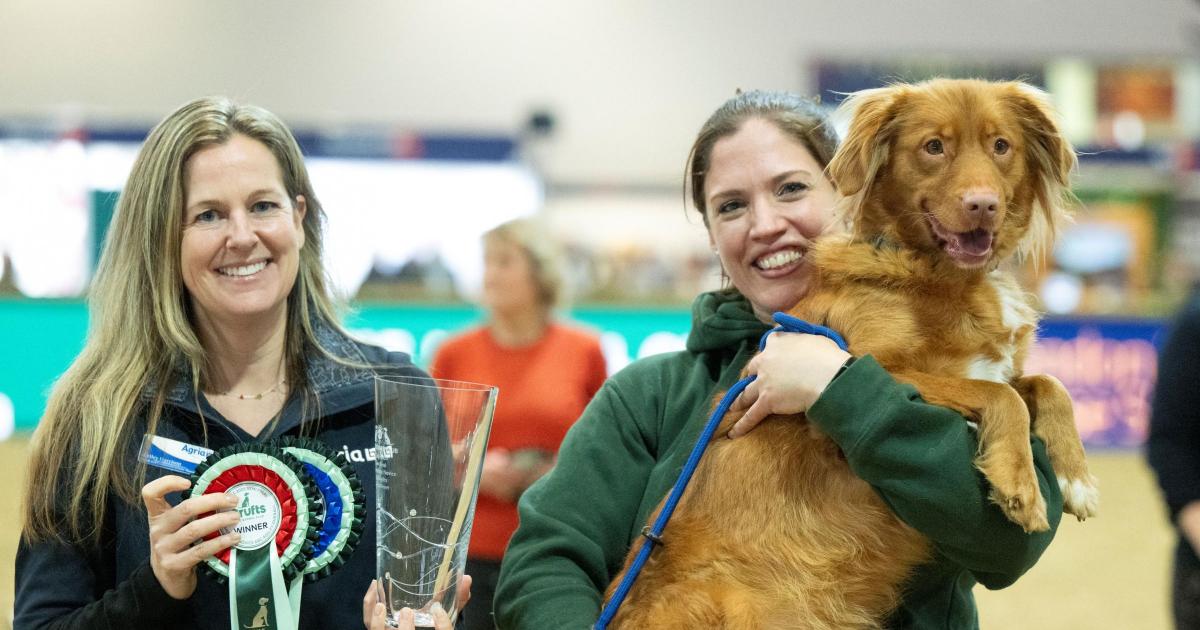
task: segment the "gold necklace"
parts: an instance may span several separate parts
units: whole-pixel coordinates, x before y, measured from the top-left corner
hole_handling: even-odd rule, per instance
[[[265,395],[279,391],[279,388],[286,384],[286,379],[281,379],[278,383],[266,390],[257,394],[234,394],[231,390],[217,394],[218,396],[227,397],[235,397],[241,400],[261,400]]]

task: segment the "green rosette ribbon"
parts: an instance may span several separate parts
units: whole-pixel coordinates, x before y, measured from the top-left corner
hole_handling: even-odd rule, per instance
[[[243,535],[239,543],[207,560],[206,565],[213,574],[229,582],[231,628],[252,630],[297,630],[299,614],[300,588],[320,521],[313,509],[317,491],[303,464],[274,443],[233,445],[216,451],[197,467],[193,475],[190,497],[218,492],[234,494],[240,498],[237,509],[242,519],[233,529]],[[224,532],[215,532],[208,537],[215,537]]]

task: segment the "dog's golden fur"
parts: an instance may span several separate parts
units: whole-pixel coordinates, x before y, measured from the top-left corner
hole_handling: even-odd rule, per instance
[[[1023,84],[957,80],[936,80],[858,93],[844,106],[855,114],[847,137],[829,167],[850,233],[822,238],[809,254],[817,276],[812,290],[791,313],[842,332],[854,355],[871,354],[899,380],[913,384],[927,401],[955,409],[978,424],[980,450],[976,465],[992,483],[993,499],[1010,519],[1029,531],[1047,529],[1046,504],[1039,491],[1029,440],[1030,429],[1043,439],[1065,494],[1065,510],[1081,518],[1094,514],[1096,497],[1065,389],[1052,376],[1023,376],[1021,366],[1036,331],[1037,315],[1013,278],[996,267],[1015,254],[1034,255],[1050,246],[1064,214],[1074,151],[1058,132],[1043,94]],[[903,581],[930,555],[928,540],[898,519],[871,487],[852,473],[838,447],[801,416],[771,416],[739,440],[721,439],[738,417],[725,417],[664,535],[665,542],[646,565],[611,628],[876,628],[898,604]],[[995,197],[996,205],[975,203]]]

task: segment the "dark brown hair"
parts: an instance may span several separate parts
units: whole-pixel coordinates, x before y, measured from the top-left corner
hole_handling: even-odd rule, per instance
[[[826,168],[834,153],[838,143],[836,134],[826,115],[815,101],[792,93],[754,90],[740,93],[727,101],[711,115],[701,129],[690,151],[685,176],[685,196],[690,192],[693,204],[708,224],[704,199],[704,186],[713,148],[716,142],[737,132],[746,120],[759,118],[772,122],[781,130],[803,144],[822,168]]]

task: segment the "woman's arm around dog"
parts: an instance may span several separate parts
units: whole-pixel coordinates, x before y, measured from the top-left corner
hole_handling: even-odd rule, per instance
[[[973,574],[976,580],[992,589],[1008,586],[1033,565],[1051,540],[1062,513],[1062,496],[1042,442],[1031,438],[1039,482],[1051,519],[1051,531],[1030,535],[1007,519],[989,498],[990,488],[973,463],[977,453],[977,434],[957,412],[924,403],[913,387],[898,383],[869,356],[844,368],[849,378],[833,377],[848,355],[822,336],[782,333],[769,339],[766,350],[749,363],[746,371],[760,375],[734,405],[735,409],[750,408],[731,433],[745,433],[770,413],[804,413],[841,447],[855,473],[874,487],[901,519],[931,539],[940,554]]]
[[[925,403],[914,388],[896,381],[868,355],[854,362],[843,377],[834,380],[808,411],[808,418],[839,444],[856,474],[873,486],[901,519],[931,539],[938,553],[970,573],[978,582],[991,589],[1007,587],[1034,565],[1054,536],[1062,514],[1062,496],[1042,441],[1031,438],[1041,495],[1045,498],[1051,527],[1045,532],[1027,533],[1008,519],[989,498],[990,486],[973,464],[978,450],[975,430],[956,412]]]

